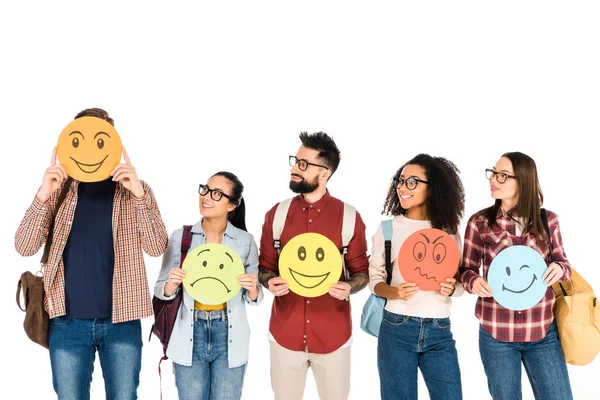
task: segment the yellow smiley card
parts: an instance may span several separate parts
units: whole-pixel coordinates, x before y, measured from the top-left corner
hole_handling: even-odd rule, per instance
[[[188,253],[182,266],[186,274],[182,282],[186,291],[197,301],[205,304],[214,305],[225,303],[233,298],[241,288],[237,280],[237,276],[244,274],[245,270],[243,263],[238,254],[227,246],[215,243],[199,245]]]
[[[65,127],[59,137],[57,147],[57,154],[59,161],[65,168],[68,175],[81,182],[98,182],[109,178],[112,171],[120,162],[122,154],[122,143],[119,135],[111,124],[100,118],[86,116],[74,120]]]
[[[296,236],[286,243],[279,257],[279,268],[280,276],[287,281],[289,289],[299,295],[306,297],[317,297],[328,293],[331,286],[340,280],[342,269],[342,260],[340,252],[336,245],[329,239],[321,234],[313,233],[305,233]]]

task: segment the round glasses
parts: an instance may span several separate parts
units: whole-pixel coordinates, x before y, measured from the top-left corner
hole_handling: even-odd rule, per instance
[[[326,166],[318,164],[312,163],[304,159],[297,159],[297,157],[289,155],[289,165],[293,167],[297,165],[300,170],[305,172],[309,165],[324,168],[328,170],[330,169]]]
[[[428,184],[429,182],[421,179],[417,177],[410,177],[406,179],[400,178],[394,178],[393,181],[396,186],[397,191],[398,190],[402,190],[401,189],[404,184],[408,190],[413,190],[417,187],[418,183],[423,183]]]
[[[491,169],[486,169],[486,177],[489,181],[490,180],[495,176],[496,177],[496,181],[501,184],[505,183],[507,179],[511,178],[512,179],[516,179],[516,176],[501,172],[496,171]]]
[[[210,197],[215,201],[220,201],[222,197],[226,197],[228,199],[233,202],[232,197],[222,192],[221,190],[217,189],[211,189],[207,186],[209,185],[201,184],[200,183],[198,193],[201,195],[206,196],[210,191]]]

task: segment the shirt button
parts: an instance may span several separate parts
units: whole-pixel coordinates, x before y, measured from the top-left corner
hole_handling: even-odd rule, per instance
[[[309,219],[309,223],[312,223],[312,219]]]
[[[302,341],[305,343],[306,343],[306,340]]]
[[[310,323],[310,320],[307,320],[307,323]]]
[[[317,209],[317,212],[320,212],[320,209]]]
[[[310,300],[307,300],[307,304],[310,304]]]
[[[232,340],[229,340],[229,343],[232,343]]]
[[[231,310],[228,310],[229,313],[231,313]]]
[[[306,334],[305,336],[304,334],[304,338],[307,338]]]
[[[230,325],[229,328],[232,328],[232,325]]]

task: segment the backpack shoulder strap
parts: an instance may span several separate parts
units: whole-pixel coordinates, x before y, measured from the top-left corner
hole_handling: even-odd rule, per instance
[[[191,229],[192,229],[192,225],[184,225],[183,227],[183,231],[181,245],[180,268],[181,268],[188,252],[191,246],[192,237],[193,235]]]
[[[350,274],[346,267],[345,256],[347,254],[348,248],[349,243],[354,235],[355,226],[356,220],[356,209],[352,206],[344,202],[343,218],[342,223],[342,258],[343,276],[346,281],[350,278]]]
[[[540,213],[541,211],[541,219],[544,226],[546,232],[548,236],[549,242],[551,239],[551,235],[549,227],[548,222],[547,216],[545,208],[541,208]]]
[[[278,253],[281,251],[281,244],[280,240],[290,206],[293,198],[288,198],[278,204],[276,209],[272,227],[273,233],[273,246],[277,249]]]
[[[541,218],[543,225],[548,237],[548,243],[550,247],[550,259],[552,255],[552,242],[551,235],[548,222],[547,215],[545,208],[540,208]],[[562,294],[566,297],[567,293],[562,283],[561,282],[557,282],[561,290]]]
[[[385,241],[385,261],[387,277],[386,281],[388,285],[391,283],[392,274],[391,257],[391,244],[393,233],[392,220],[385,220],[381,222],[384,239]]]
[[[342,254],[346,254],[348,245],[352,238],[354,234],[356,219],[356,209],[352,206],[344,202],[344,211],[342,225]]]

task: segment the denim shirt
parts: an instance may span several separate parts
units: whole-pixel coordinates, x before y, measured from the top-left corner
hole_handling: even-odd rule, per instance
[[[167,251],[163,257],[162,267],[154,290],[156,297],[165,300],[173,299],[179,290],[184,290],[183,301],[178,313],[166,354],[175,363],[186,366],[192,366],[194,317],[194,300],[181,284],[171,297],[164,296],[164,287],[168,279],[168,273],[172,268],[179,267],[180,261],[180,253],[183,228],[179,228],[171,236]],[[245,364],[248,360],[250,331],[245,308],[245,303],[252,305],[258,305],[263,299],[262,287],[257,283],[259,294],[255,302],[249,299],[247,290],[243,288],[227,303],[227,315],[229,328],[228,337],[229,346],[228,357],[228,368],[234,368]],[[244,264],[246,274],[258,274],[258,253],[257,246],[252,235],[235,227],[228,221],[221,243],[233,249],[240,257]],[[206,237],[199,220],[192,228],[192,240],[190,250],[205,243]]]

